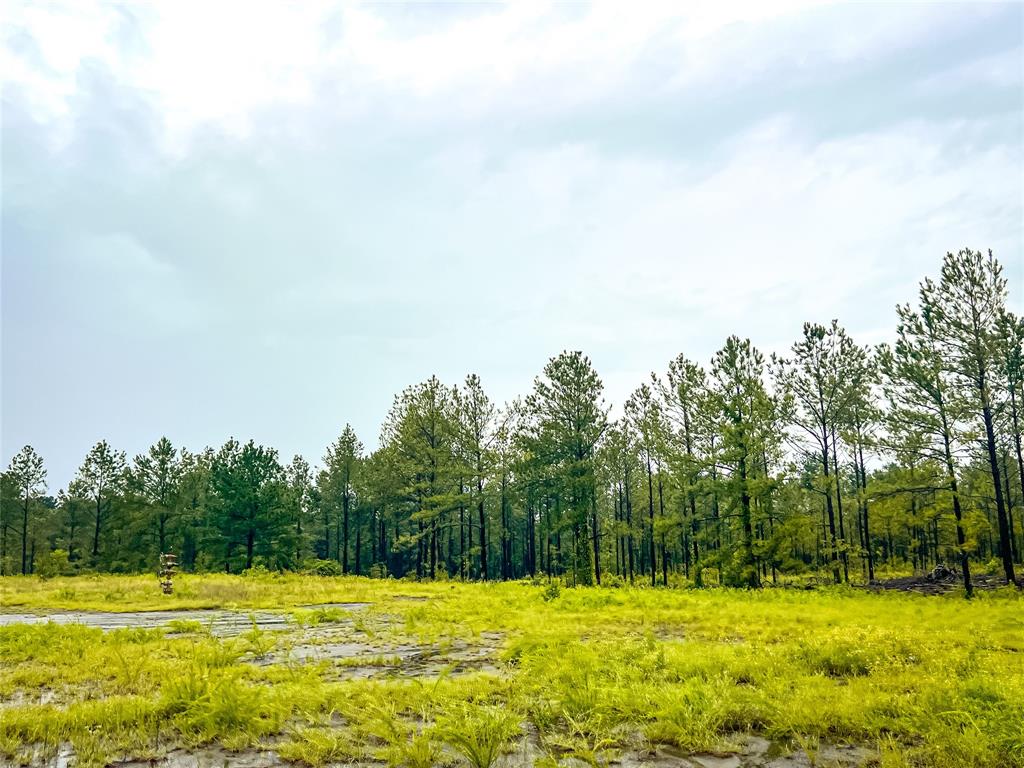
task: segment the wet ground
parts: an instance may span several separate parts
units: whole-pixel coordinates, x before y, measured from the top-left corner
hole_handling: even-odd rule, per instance
[[[201,632],[224,638],[236,637],[257,629],[265,640],[265,649],[247,654],[245,662],[262,666],[281,664],[320,664],[327,680],[392,676],[423,678],[470,672],[502,673],[499,651],[505,636],[487,631],[470,640],[449,638],[440,643],[415,643],[402,633],[390,632],[392,618],[378,614],[370,615],[364,602],[309,606],[317,623],[308,627],[290,613],[264,611],[195,610],[123,612],[58,611],[43,613],[0,613],[0,626],[18,623],[79,624],[108,631],[126,628],[166,628],[170,636]],[[826,744],[810,748],[811,755],[791,744],[781,744],[750,734],[733,734],[727,750],[716,753],[684,753],[666,746],[648,747],[637,746],[599,758],[599,764],[621,768],[848,768],[868,763],[875,753],[858,747]],[[215,745],[185,749],[178,747],[148,759],[125,759],[109,764],[121,768],[270,768],[293,765],[280,758],[269,742],[263,748],[231,751]],[[522,737],[495,763],[496,768],[530,768],[543,759],[550,765],[550,754],[542,748],[536,729],[525,723]],[[55,757],[38,756],[30,765],[52,768],[73,768],[75,761],[70,745],[62,745]],[[32,703],[62,703],[46,690],[41,697],[16,696],[0,702],[0,708]],[[567,768],[586,768],[588,762],[565,756],[558,764]],[[445,764],[455,766],[466,764],[462,757],[447,754]],[[380,768],[385,764],[369,761],[357,765]]]
[[[389,617],[376,615],[370,632],[356,626],[355,617],[369,607],[367,603],[332,603],[300,607],[319,613],[316,626],[304,626],[293,614],[269,611],[181,610],[118,612],[60,611],[33,613],[0,613],[0,625],[53,623],[82,625],[108,631],[129,628],[165,628],[170,636],[202,632],[224,639],[256,631],[264,634],[265,651],[248,655],[244,661],[261,666],[294,663],[324,663],[326,679],[365,678],[387,676],[426,677],[474,671],[499,672],[498,650],[504,635],[486,631],[472,641],[450,639],[438,644],[388,640]],[[23,697],[0,701],[0,707],[30,703],[51,703],[38,697]]]
[[[148,628],[171,627],[179,623],[197,622],[215,636],[222,637],[236,636],[255,627],[261,630],[284,630],[295,626],[294,618],[290,614],[268,611],[232,611],[217,609],[202,610],[175,610],[120,612],[58,611],[39,613],[0,613],[0,626],[15,624],[37,624],[51,622],[59,624],[77,624],[101,629],[106,631],[124,628]],[[336,603],[306,607],[324,609],[360,610],[367,607],[367,603]]]
[[[597,764],[611,768],[856,768],[870,763],[875,753],[865,749],[848,745],[820,745],[811,749],[811,753],[749,734],[734,734],[730,740],[735,744],[731,752],[684,754],[670,747],[628,751],[599,759]],[[213,746],[190,749],[174,749],[157,758],[141,760],[123,760],[110,764],[116,768],[283,768],[294,765],[283,760],[271,749],[251,749],[232,751]],[[496,761],[493,768],[532,768],[546,754],[538,744],[535,732],[527,734]],[[58,755],[45,763],[46,768],[73,768],[73,752],[65,745]],[[384,762],[363,761],[358,763],[332,763],[324,768],[383,768]],[[590,768],[590,764],[578,758],[569,757],[559,760],[559,765],[565,768]],[[445,765],[457,766],[465,764],[457,755],[445,755]]]

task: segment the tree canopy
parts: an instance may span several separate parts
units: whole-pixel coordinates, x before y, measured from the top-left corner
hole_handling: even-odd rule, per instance
[[[49,497],[44,460],[28,445],[14,456],[0,481],[0,572],[31,574],[47,562],[75,572],[154,570],[162,552],[176,552],[184,570],[313,569],[317,572],[474,579],[556,576],[574,584],[645,580],[655,585],[716,583],[752,587],[789,575],[815,575],[838,582],[874,578],[879,571],[926,570],[940,563],[956,566],[970,594],[973,571],[990,570],[1013,582],[1024,551],[1024,458],[1021,451],[1024,392],[1024,322],[1007,308],[1008,284],[994,255],[966,249],[944,257],[937,279],[924,279],[915,303],[897,306],[893,339],[874,348],[857,344],[838,321],[806,323],[787,354],[766,357],[747,339],[731,335],[706,366],[681,354],[638,386],[618,411],[606,402],[601,377],[583,351],[565,351],[550,359],[524,398],[495,404],[475,373],[451,386],[434,376],[397,394],[372,449],[346,424],[315,467],[301,455],[284,464],[274,448],[230,438],[220,447],[191,452],[162,437],[132,461],[102,439],[88,453],[70,485]]]

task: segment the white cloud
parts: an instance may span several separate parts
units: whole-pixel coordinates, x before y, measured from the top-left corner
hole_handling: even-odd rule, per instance
[[[167,149],[181,155],[194,128],[211,125],[235,138],[248,136],[258,112],[272,107],[349,113],[383,101],[392,114],[425,121],[517,111],[520,117],[539,111],[561,111],[627,90],[647,56],[664,56],[667,68],[658,88],[729,87],[753,80],[781,61],[813,71],[824,62],[870,58],[883,48],[903,45],[957,22],[956,16],[924,3],[879,13],[860,8],[839,8],[834,16],[803,12],[824,4],[807,0],[681,4],[665,1],[629,5],[603,2],[586,7],[544,3],[516,3],[454,17],[449,23],[399,25],[383,6],[349,4],[337,8],[323,0],[301,3],[184,0],[165,4],[117,6],[103,4],[57,3],[14,5],[6,26],[3,64],[9,83],[25,87],[40,120],[67,120],[84,66],[100,66],[122,87],[149,100],[162,118]]]
[[[985,126],[957,121],[946,124],[906,123],[878,131],[809,145],[790,120],[780,117],[735,136],[710,174],[687,162],[604,155],[592,146],[574,145],[514,153],[494,173],[464,176],[463,207],[449,216],[461,225],[448,227],[443,211],[439,226],[453,232],[457,252],[489,255],[494,262],[511,264],[499,291],[501,303],[518,305],[520,311],[506,322],[508,329],[540,324],[533,334],[567,343],[624,349],[649,344],[707,354],[729,332],[748,333],[767,346],[795,336],[803,319],[823,321],[839,316],[873,333],[897,300],[911,300],[917,279],[935,267],[945,250],[979,242],[1010,255],[1021,252],[1021,229],[1010,221],[993,221],[992,212],[1023,196],[1020,177],[1004,170],[1021,165],[1020,149],[1001,146],[959,154]],[[504,233],[510,233],[520,250],[500,245]]]

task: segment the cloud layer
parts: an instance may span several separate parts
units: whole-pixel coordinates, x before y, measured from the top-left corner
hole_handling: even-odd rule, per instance
[[[134,453],[164,434],[193,448],[248,436],[315,459],[348,420],[371,446],[394,391],[434,373],[454,382],[474,370],[499,401],[525,391],[550,354],[578,347],[590,353],[616,402],[679,351],[704,360],[734,331],[769,350],[786,348],[805,321],[839,317],[862,342],[882,340],[893,326],[893,303],[908,300],[945,251],[966,246],[995,249],[1007,268],[1019,307],[1022,275],[1022,11],[1019,5],[694,4],[681,16],[676,3],[511,6],[267,4],[223,2],[141,6],[28,4],[10,9],[3,48],[3,461],[29,441],[49,460],[52,487],[65,484],[91,443],[102,437]]]

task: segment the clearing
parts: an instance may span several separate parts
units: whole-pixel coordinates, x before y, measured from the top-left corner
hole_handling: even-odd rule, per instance
[[[1024,766],[1024,601],[1017,589],[992,589],[973,599],[851,589],[677,590],[642,588],[560,588],[545,582],[472,584],[266,575],[180,575],[173,596],[163,596],[152,576],[8,577],[0,579],[0,765],[195,768],[230,766],[558,766],[608,765],[695,768],[846,766]]]

